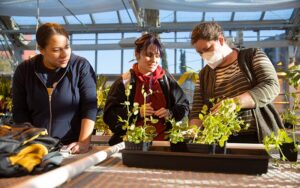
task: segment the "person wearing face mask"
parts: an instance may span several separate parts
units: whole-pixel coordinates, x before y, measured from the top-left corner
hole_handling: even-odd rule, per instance
[[[276,131],[280,128],[283,128],[281,120],[275,108],[271,103],[279,93],[280,88],[278,78],[274,67],[268,57],[259,49],[243,49],[241,50],[229,47],[225,40],[222,29],[216,22],[204,22],[199,24],[193,29],[191,37],[191,43],[195,49],[200,54],[206,65],[199,73],[199,80],[196,85],[191,113],[190,114],[190,123],[201,126],[201,122],[198,117],[203,105],[207,105],[212,113],[217,113],[220,102],[216,104],[211,104],[208,99],[217,99],[221,100],[229,98],[233,98],[238,102],[242,109],[239,116],[246,122],[250,124],[248,130],[241,131],[238,135],[234,135],[229,138],[228,142],[255,143],[262,142],[264,136],[269,135],[272,131]]]
[[[169,125],[165,121],[166,118],[175,118],[175,120],[179,121],[189,113],[189,102],[185,94],[176,81],[167,71],[163,70],[159,64],[163,53],[162,46],[158,38],[153,34],[144,34],[135,41],[135,56],[137,61],[128,72],[125,73],[113,83],[109,92],[104,111],[104,122],[108,124],[113,133],[114,133],[109,142],[110,146],[116,144],[122,141],[122,136],[125,135],[125,130],[122,129],[123,122],[118,121],[120,115],[123,119],[127,119],[127,111],[122,104],[127,100],[125,93],[125,88],[130,84],[132,87],[129,98],[131,104],[136,101],[141,106],[139,112],[136,125],[143,125],[144,113],[146,117],[151,116],[159,120],[158,123],[154,124],[158,135],[153,140],[164,140],[165,132]],[[152,89],[152,94],[146,97],[146,103],[144,106],[144,98],[142,92],[142,87],[148,95]]]
[[[83,153],[88,151],[90,143],[90,139],[94,126],[97,110],[96,83],[96,75],[90,63],[84,58],[73,54],[71,50],[69,36],[68,32],[60,25],[56,23],[46,23],[38,27],[36,35],[36,39],[40,53],[18,65],[14,74],[12,91],[13,95],[13,120],[19,124],[27,122],[31,123],[34,127],[46,128],[49,136],[59,138],[71,153]]]

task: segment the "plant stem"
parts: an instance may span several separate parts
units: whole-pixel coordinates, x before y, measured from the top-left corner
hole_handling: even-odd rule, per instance
[[[146,116],[145,109],[146,101],[146,97],[144,97],[144,107],[143,105],[144,109],[143,111],[144,115],[143,113],[144,117],[144,126],[146,126]],[[144,95],[143,94],[143,96],[144,96]]]

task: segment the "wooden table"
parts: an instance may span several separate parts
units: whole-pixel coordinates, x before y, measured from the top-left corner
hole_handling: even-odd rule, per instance
[[[300,187],[300,171],[299,156],[298,159],[298,164],[293,166],[289,163],[280,163],[278,167],[271,162],[269,164],[268,173],[260,175],[229,174],[221,173],[196,172],[188,171],[165,170],[161,169],[148,169],[123,166],[121,153],[115,153],[106,160],[94,166],[87,168],[84,172],[61,185],[60,187],[89,187],[93,188],[100,187],[128,187],[132,188],[149,187],[277,187]],[[34,177],[32,176],[24,176],[26,177],[0,179],[0,187],[13,187],[17,184]],[[88,154],[74,155],[69,157],[64,160],[64,165],[70,164],[95,152],[104,149],[105,145],[100,147],[95,147]],[[49,181],[55,181],[55,179],[49,179]],[[48,185],[46,181],[44,185]]]

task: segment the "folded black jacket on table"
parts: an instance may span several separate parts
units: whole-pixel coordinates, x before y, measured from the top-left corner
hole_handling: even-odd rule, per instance
[[[0,125],[0,177],[9,177],[20,176],[30,174],[35,174],[47,171],[56,167],[60,165],[62,161],[63,157],[58,151],[62,145],[59,139],[47,136],[47,130],[43,128],[37,128],[28,123],[25,123],[17,125]]]

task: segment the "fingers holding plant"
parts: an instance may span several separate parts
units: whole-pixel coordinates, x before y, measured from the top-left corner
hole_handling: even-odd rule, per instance
[[[220,102],[216,103],[211,109],[211,113],[213,114],[216,114],[218,111],[220,107],[221,103]]]
[[[151,107],[151,103],[145,103],[147,104],[143,104],[140,108],[140,116],[142,117],[154,115],[152,114],[155,112],[152,106]]]
[[[160,109],[154,112],[154,115],[159,117],[160,118],[167,118],[171,115],[169,110],[164,108],[160,108]]]
[[[232,99],[236,102],[232,103],[228,103],[227,101],[229,100],[227,99],[220,101],[214,105],[213,106],[210,111],[211,111],[212,114],[215,114],[220,111],[220,107],[223,105],[229,105],[228,108],[229,111],[232,112],[236,110],[237,108],[237,106],[236,99]],[[222,104],[225,103],[227,104]]]

